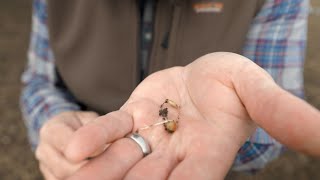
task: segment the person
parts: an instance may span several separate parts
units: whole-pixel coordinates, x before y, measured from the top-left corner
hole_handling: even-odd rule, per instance
[[[283,88],[298,96],[303,97],[303,83],[302,79],[303,63],[306,35],[308,0],[277,1],[269,0],[252,3],[227,1],[219,3],[213,2],[204,3],[200,1],[189,2],[185,1],[143,1],[127,3],[99,1],[91,2],[67,2],[35,0],[33,6],[33,28],[29,54],[29,62],[22,78],[24,85],[21,97],[22,110],[26,124],[29,130],[29,138],[33,148],[37,148],[36,155],[43,173],[48,178],[63,178],[91,171],[90,175],[108,175],[97,168],[90,168],[89,164],[98,164],[107,152],[113,152],[111,147],[97,158],[87,159],[91,147],[101,146],[101,140],[89,136],[92,144],[79,149],[84,154],[73,152],[72,143],[77,143],[76,133],[81,132],[79,128],[90,122],[95,122],[100,115],[119,109],[126,101],[138,82],[152,72],[178,65],[185,66],[202,55],[217,51],[229,51],[243,54],[269,72],[273,79]],[[222,177],[233,161],[233,170],[254,171],[263,168],[265,164],[279,155],[283,149],[282,145],[270,136],[261,128],[257,128],[251,138],[245,139],[254,129],[252,124],[240,130],[232,132],[224,131],[224,137],[242,137],[234,144],[228,143],[232,148],[226,155],[225,165],[217,176]],[[117,130],[110,138],[118,139],[127,134],[131,124],[125,123],[112,127]],[[283,142],[289,142],[271,130],[285,127],[268,125],[265,129]],[[156,93],[162,93],[169,86],[159,86],[154,92],[146,95],[152,96]],[[132,114],[128,115],[117,115],[118,123]],[[246,79],[253,78],[255,74],[246,73]],[[128,147],[117,152],[130,151],[135,148]],[[224,100],[214,100],[221,105]],[[170,166],[164,162],[164,170]],[[122,176],[124,172],[111,174]],[[138,156],[127,156],[127,160]],[[104,169],[111,166],[105,163]],[[182,119],[178,131],[182,128]],[[152,147],[154,142],[148,139]],[[124,171],[126,167],[116,170]],[[163,157],[162,153],[157,156]]]
[[[279,141],[291,148],[315,156],[319,156],[320,141],[313,137],[320,135],[318,131],[320,112],[302,100],[283,90],[276,84],[268,74],[252,62],[238,55],[227,53],[213,53],[202,57],[187,66],[170,68],[150,75],[136,88],[128,100],[119,110],[100,117],[85,125],[75,132],[65,149],[64,154],[71,162],[81,162],[94,153],[106,144],[111,144],[103,154],[93,159],[72,175],[70,179],[207,179],[223,179],[228,171],[238,150],[254,130],[257,125],[263,128]],[[168,115],[172,114],[174,119],[180,116],[177,129],[170,134],[163,126],[155,126],[145,129],[146,125],[150,125],[158,122],[158,109],[167,97],[180,107],[180,115],[174,115],[175,108],[168,108]],[[143,158],[141,151],[131,139],[123,138],[126,134],[137,131],[150,144],[152,152],[147,156]]]

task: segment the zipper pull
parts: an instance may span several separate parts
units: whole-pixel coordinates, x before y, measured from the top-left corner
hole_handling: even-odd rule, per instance
[[[170,32],[167,32],[164,36],[162,41],[161,46],[163,49],[168,49],[169,44],[169,40]]]

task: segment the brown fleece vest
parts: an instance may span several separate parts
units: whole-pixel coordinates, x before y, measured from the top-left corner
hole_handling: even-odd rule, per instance
[[[48,7],[48,21],[50,40],[56,62],[57,69],[66,85],[75,97],[89,109],[104,113],[118,109],[127,99],[140,80],[138,75],[140,71],[139,62],[139,12],[137,0],[49,0]],[[245,38],[254,17],[263,4],[264,0],[222,0],[218,1],[180,0],[157,0],[153,43],[149,62],[148,73],[174,66],[184,66],[201,56],[211,52],[222,51],[241,53]],[[221,2],[223,7],[221,12],[210,12],[209,5],[213,3]],[[197,14],[196,10],[204,10]],[[164,44],[167,39],[168,44]]]

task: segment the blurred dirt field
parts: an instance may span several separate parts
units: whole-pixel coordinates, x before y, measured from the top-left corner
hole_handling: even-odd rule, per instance
[[[29,38],[31,15],[31,0],[1,0],[0,3],[0,180],[27,180],[42,179],[32,152],[30,150],[26,136],[26,130],[22,121],[19,108],[20,76],[26,61],[26,54]],[[227,179],[244,180],[307,180],[320,179],[320,159],[289,151],[280,158],[271,163],[261,172],[253,176],[242,174],[231,173]],[[312,0],[312,6],[319,9],[314,9],[314,14],[310,14],[309,29],[309,38],[305,70],[305,86],[307,100],[320,110],[320,11],[320,0]]]

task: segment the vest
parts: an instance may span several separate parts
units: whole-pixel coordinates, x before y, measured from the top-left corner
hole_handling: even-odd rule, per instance
[[[57,71],[68,89],[78,101],[85,105],[88,109],[103,113],[119,109],[124,102],[128,99],[131,93],[141,80],[139,76],[140,71],[139,54],[139,25],[140,17],[138,4],[137,0],[88,0],[48,0],[48,25],[50,44],[55,60]],[[252,20],[263,5],[264,0],[219,0],[223,5],[222,12],[196,12],[196,8],[207,8],[202,3],[211,1],[187,0],[158,0],[157,2],[154,26],[153,42],[147,72],[149,74],[159,70],[175,66],[183,66],[208,53],[223,51],[241,54],[243,45]],[[164,45],[163,41],[167,39],[167,45]]]

